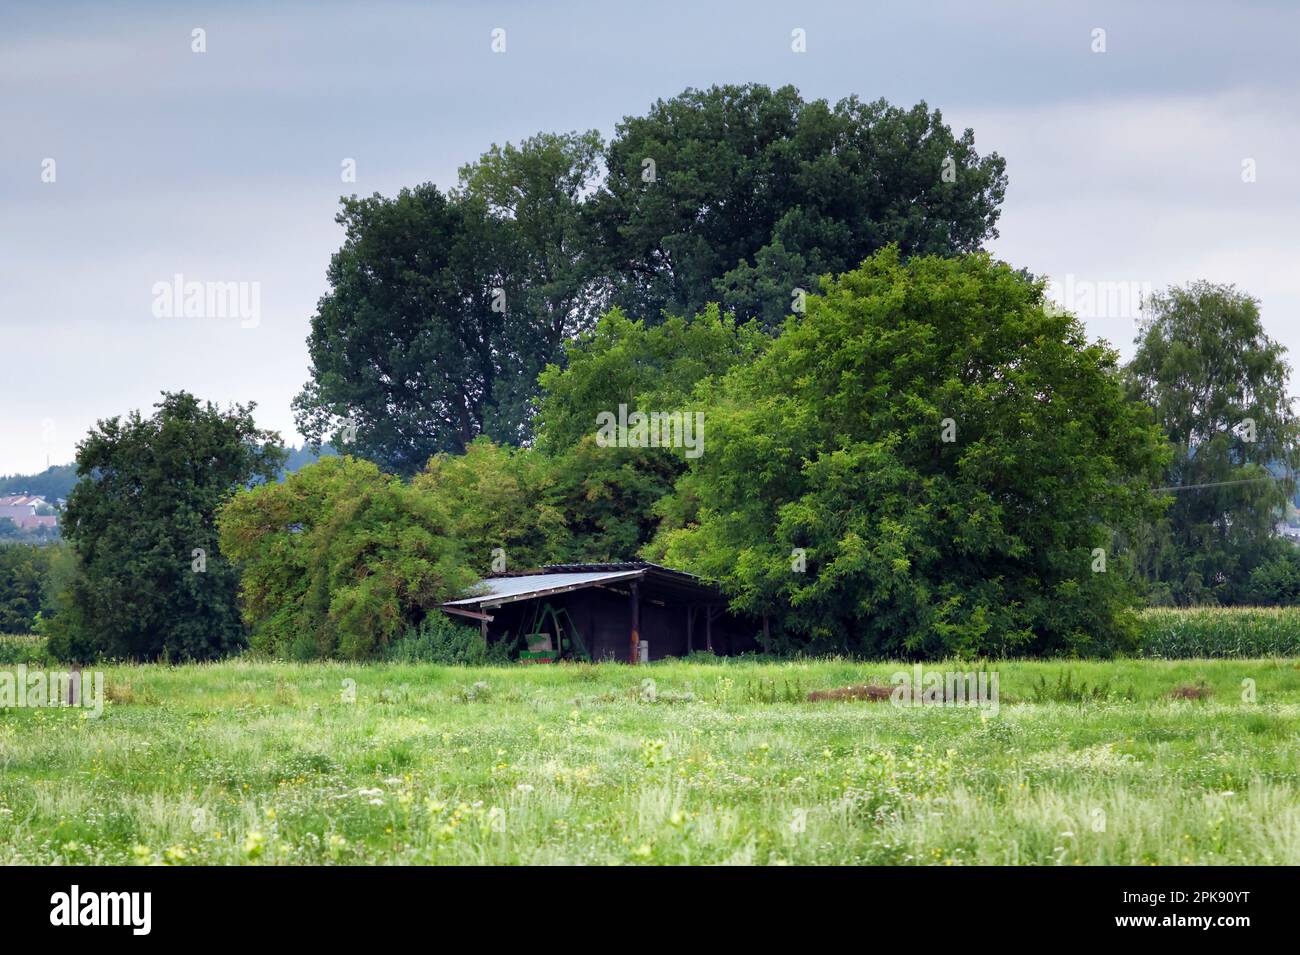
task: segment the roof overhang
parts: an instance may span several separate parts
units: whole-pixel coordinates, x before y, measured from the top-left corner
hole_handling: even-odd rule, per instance
[[[492,609],[510,603],[553,596],[588,588],[642,580],[658,590],[682,599],[702,598],[721,602],[722,596],[713,582],[682,572],[649,563],[631,567],[616,565],[559,565],[561,569],[547,568],[548,572],[487,578],[478,585],[488,589],[483,593],[444,603],[441,608],[455,613],[458,608]],[[594,569],[570,569],[586,567]]]
[[[474,605],[486,608],[497,607],[508,603],[565,593],[609,582],[643,576],[644,570],[582,574],[542,574],[503,578],[489,578],[482,583],[491,586],[499,582],[514,585],[508,588],[445,603],[444,607],[449,608]],[[547,578],[561,578],[580,577],[585,579],[562,582],[558,580],[548,581]]]

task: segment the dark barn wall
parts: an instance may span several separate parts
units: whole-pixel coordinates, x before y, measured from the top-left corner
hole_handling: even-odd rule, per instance
[[[495,618],[488,626],[489,640],[511,639],[530,628],[540,607],[548,602],[557,609],[566,609],[594,661],[613,660],[627,663],[631,654],[631,604],[628,592],[621,588],[589,587],[562,594],[506,604],[487,611]],[[687,652],[687,611],[685,605],[643,586],[640,613],[640,639],[649,641],[651,660],[684,656]],[[712,627],[714,652],[721,655],[737,654],[758,649],[754,637],[758,625],[725,612],[714,620]],[[706,649],[704,609],[699,606],[694,613],[693,650],[702,652]]]

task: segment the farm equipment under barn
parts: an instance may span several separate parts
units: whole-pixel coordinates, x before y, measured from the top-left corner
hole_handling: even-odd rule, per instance
[[[557,609],[547,602],[539,605],[534,614],[531,626],[525,630],[522,622],[520,635],[528,649],[520,651],[520,662],[529,664],[552,663],[560,659],[591,660],[590,654],[573,619],[564,607]]]

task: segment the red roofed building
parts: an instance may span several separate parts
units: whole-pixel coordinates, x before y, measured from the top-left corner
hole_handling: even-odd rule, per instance
[[[49,506],[44,497],[33,495],[0,496],[0,519],[7,518],[23,529],[31,529],[41,527],[57,527],[57,518],[54,514],[46,515],[37,514],[38,510]]]

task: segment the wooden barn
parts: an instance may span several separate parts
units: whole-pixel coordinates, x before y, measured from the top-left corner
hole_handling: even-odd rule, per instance
[[[488,577],[478,587],[480,594],[441,605],[445,613],[478,621],[486,641],[514,640],[521,651],[521,659],[542,662],[564,659],[616,660],[637,662],[703,651],[729,655],[758,649],[756,634],[762,625],[731,613],[723,596],[714,583],[684,572],[644,562],[629,563],[549,565],[536,572]]]

